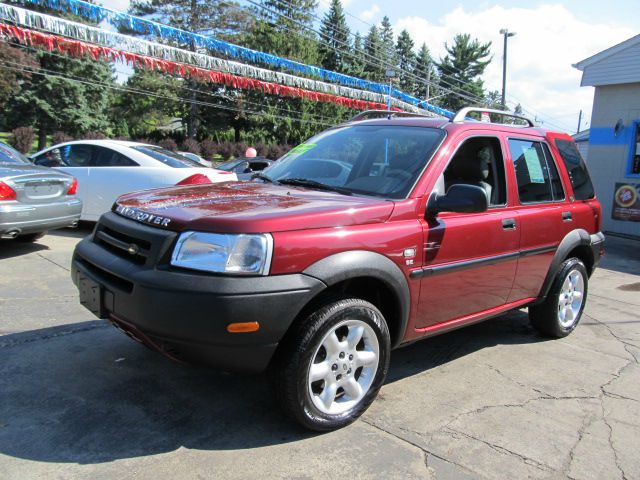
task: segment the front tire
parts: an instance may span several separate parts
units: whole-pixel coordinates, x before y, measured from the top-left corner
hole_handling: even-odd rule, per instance
[[[578,325],[586,302],[588,289],[588,274],[583,263],[578,258],[570,258],[563,263],[544,302],[538,305],[529,308],[529,317],[533,327],[543,335],[554,338],[561,338],[570,334]]]
[[[354,298],[326,300],[300,322],[294,325],[283,342],[270,368],[271,379],[277,401],[285,413],[308,429],[319,431],[327,431],[341,428],[355,421],[371,404],[383,384],[387,374],[390,354],[390,335],[385,319],[379,310],[369,302]]]

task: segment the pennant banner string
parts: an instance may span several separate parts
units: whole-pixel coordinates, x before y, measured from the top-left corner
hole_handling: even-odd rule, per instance
[[[378,103],[387,103],[388,96],[368,91],[351,88],[265,69],[228,60],[218,58],[148,41],[138,38],[107,31],[64,19],[0,3],[0,20],[4,20],[33,29],[41,30],[91,43],[108,46],[129,52],[175,62],[195,65],[210,70],[216,70],[256,79],[324,93]],[[424,114],[431,113],[392,97],[392,105],[407,111]]]
[[[107,22],[116,27],[146,35],[152,35],[162,39],[176,42],[180,45],[188,45],[194,48],[203,48],[220,53],[227,57],[244,60],[253,63],[260,63],[299,74],[322,79],[349,87],[372,91],[384,95],[389,94],[389,89],[392,96],[412,105],[425,109],[438,115],[451,118],[453,113],[445,109],[438,107],[399,90],[382,84],[327,70],[316,66],[308,65],[271,54],[261,52],[210,37],[190,32],[125,13],[112,10],[102,6],[89,3],[83,0],[23,0],[24,2],[53,9],[62,12],[69,12],[96,22]]]

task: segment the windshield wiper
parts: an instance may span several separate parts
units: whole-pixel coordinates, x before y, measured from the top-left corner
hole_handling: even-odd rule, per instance
[[[276,184],[281,183],[276,180],[261,172],[256,172],[258,173],[254,173],[251,177],[251,180],[256,179],[260,179],[266,182],[267,182]]]
[[[313,180],[301,178],[287,178],[279,180],[279,183],[287,185],[298,186],[306,187],[335,192],[350,196],[354,194],[349,190],[339,187],[329,185]]]

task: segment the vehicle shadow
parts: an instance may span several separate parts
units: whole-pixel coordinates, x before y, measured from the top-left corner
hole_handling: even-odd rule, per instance
[[[102,320],[81,323],[0,337],[0,353],[6,361],[0,362],[0,454],[37,461],[94,464],[173,451],[180,447],[210,451],[217,450],[248,449],[297,441],[314,436],[283,417],[273,401],[264,375],[252,376],[233,375],[174,364],[130,340]],[[502,343],[525,343],[539,341],[523,324],[522,313],[516,314],[422,342],[393,353],[389,383],[433,368],[475,351]]]
[[[91,222],[81,221],[76,228],[67,228],[59,229],[48,232],[48,235],[63,237],[74,238],[83,238],[88,235],[91,234],[95,226],[95,222]]]
[[[47,246],[36,242],[32,243],[26,243],[11,239],[2,239],[0,242],[0,260],[5,259],[22,256],[28,254],[51,249]]]

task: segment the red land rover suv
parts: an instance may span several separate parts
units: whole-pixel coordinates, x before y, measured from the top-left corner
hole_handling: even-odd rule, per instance
[[[102,216],[91,235],[78,244],[73,258],[72,277],[79,290],[81,303],[99,317],[108,319],[133,338],[175,360],[207,364],[220,369],[253,372],[268,370],[278,401],[286,413],[310,429],[329,430],[349,424],[366,410],[385,381],[392,348],[490,318],[515,308],[527,307],[533,327],[546,336],[565,337],[577,326],[586,301],[588,281],[602,254],[601,209],[584,163],[569,135],[537,129],[531,122],[521,126],[470,121],[473,109],[462,109],[452,121],[384,113],[382,118],[361,117],[326,131],[301,144],[250,182],[174,187],[130,194],[119,198],[112,211]]]

